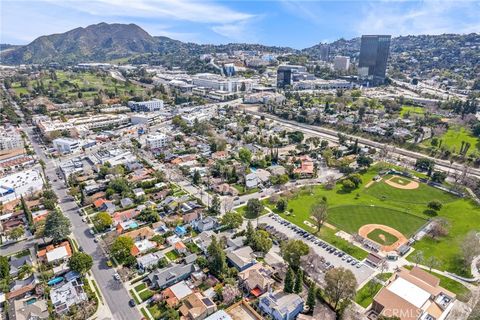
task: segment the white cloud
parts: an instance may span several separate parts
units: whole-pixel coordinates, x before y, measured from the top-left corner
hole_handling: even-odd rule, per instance
[[[390,34],[395,36],[400,35],[434,34],[451,33],[463,33],[476,32],[480,31],[480,23],[477,19],[480,14],[480,7],[478,3],[473,1],[436,1],[430,0],[417,2],[409,1],[403,1],[400,6],[398,1],[389,1],[385,0],[380,2],[378,1],[370,2],[366,4],[362,13],[363,19],[359,19],[354,25],[356,31],[360,34]]]
[[[226,6],[204,1],[182,0],[85,0],[46,0],[52,3],[87,13],[91,15],[102,16],[112,16],[154,18],[165,18],[177,20],[204,23],[227,23],[247,20],[254,17],[253,15],[231,9]]]

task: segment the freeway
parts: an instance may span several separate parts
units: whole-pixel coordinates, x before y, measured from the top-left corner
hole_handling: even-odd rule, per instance
[[[257,117],[261,117],[261,116],[279,123],[294,130],[299,130],[309,134],[316,135],[333,142],[338,143],[338,135],[340,132],[330,129],[296,122],[296,121],[282,119],[276,116],[266,113],[255,111],[251,109],[245,108],[245,111]],[[436,168],[445,172],[455,172],[461,175],[465,170],[466,166],[455,162],[451,163],[448,161],[431,157],[427,155],[412,151],[396,147],[391,147],[391,155],[397,155],[402,156],[414,161],[415,159],[426,158],[433,160],[435,162]],[[384,149],[387,145],[384,143],[376,142],[362,137],[351,135],[345,135],[357,140],[361,144],[378,149]],[[472,167],[468,167],[468,174],[472,175],[480,179],[480,170]]]

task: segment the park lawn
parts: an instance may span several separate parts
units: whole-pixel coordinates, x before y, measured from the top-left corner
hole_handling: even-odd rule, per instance
[[[440,280],[440,286],[448,290],[457,295],[457,299],[463,302],[468,302],[468,299],[469,301],[471,295],[471,291],[461,283],[457,281],[445,276],[432,271],[426,270],[428,269],[422,269],[425,271],[439,278]],[[412,266],[405,266],[405,268],[410,270],[414,267]]]
[[[421,107],[411,106],[404,105],[401,109],[400,114],[401,117],[408,113],[409,114],[412,116],[424,116],[425,112],[425,109]]]
[[[168,252],[164,255],[171,261],[175,261],[181,256],[174,250],[172,250]]]
[[[235,212],[236,211],[242,214],[245,218],[250,219],[254,219],[258,218],[251,215],[252,214],[247,214],[246,209],[247,206],[245,205],[243,205],[240,207],[235,208]],[[264,208],[261,214],[259,215],[261,216],[266,214],[269,213],[265,205]]]
[[[480,208],[468,199],[463,199],[421,183],[419,188],[414,190],[403,190],[392,187],[382,182],[375,183],[365,190],[364,186],[386,166],[382,165],[373,166],[362,174],[362,185],[357,189],[350,192],[343,191],[339,183],[333,190],[326,190],[323,185],[316,186],[310,190],[304,189],[288,200],[287,210],[292,211],[289,215],[282,213],[282,217],[309,231],[315,231],[303,222],[309,220],[310,207],[325,196],[330,206],[328,222],[349,232],[356,232],[362,224],[379,223],[395,228],[408,236],[433,216],[426,215],[427,203],[432,200],[438,200],[443,203],[443,207],[436,216],[444,218],[450,223],[449,235],[439,240],[433,240],[427,237],[415,243],[414,248],[423,252],[425,257],[435,256],[440,262],[438,269],[455,273],[464,276],[470,276],[470,271],[465,269],[462,263],[461,250],[461,242],[469,231],[480,229]],[[335,232],[324,227],[319,236],[329,243],[335,240],[344,241],[335,236]],[[368,207],[372,206],[379,207],[370,213],[360,207]],[[399,213],[400,217],[391,214],[392,212]],[[361,209],[353,209],[356,205]],[[359,211],[361,215],[353,215]],[[390,215],[384,213],[390,211]]]
[[[462,145],[462,141],[467,142],[471,144],[470,148],[468,149],[467,156],[480,151],[480,140],[471,133],[471,131],[464,127],[460,126],[452,126],[441,136],[437,138],[442,141],[442,146],[447,147],[451,151],[456,154],[458,154]],[[428,147],[431,147],[431,139],[427,139],[422,144]]]
[[[394,209],[385,207],[370,205],[371,206],[359,205],[347,205],[343,206],[338,206],[329,209],[329,214],[328,221],[339,228],[353,234],[358,233],[359,228],[366,224],[381,224],[389,226],[399,231],[408,237],[417,231],[420,227],[426,223],[426,220],[418,216]]]
[[[368,238],[380,244],[386,245],[390,245],[396,242],[398,239],[397,237],[389,233],[379,229],[375,229],[367,235]],[[381,238],[384,237],[384,239]]]
[[[398,176],[394,176],[389,180],[393,182],[404,186],[409,184],[411,181],[410,179]]]
[[[448,193],[425,184],[421,183],[417,189],[409,190],[401,189],[390,186],[384,181],[389,179],[392,176],[386,175],[380,182],[376,182],[367,189],[364,190],[364,193],[368,194],[384,202],[388,202],[392,203],[394,202],[414,204],[426,204],[430,201],[436,199],[444,204],[456,200],[456,197]]]
[[[374,296],[378,293],[383,286],[383,285],[372,279],[361,288],[357,293],[355,297],[355,302],[361,306],[365,308],[367,308],[373,301]]]

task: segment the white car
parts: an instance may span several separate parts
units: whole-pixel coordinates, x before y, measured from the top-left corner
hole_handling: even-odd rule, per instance
[[[113,276],[115,280],[120,281],[121,279],[119,274],[117,273],[116,272]]]

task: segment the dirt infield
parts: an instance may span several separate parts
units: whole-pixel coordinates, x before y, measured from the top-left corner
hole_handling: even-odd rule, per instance
[[[368,239],[368,236],[369,233],[377,229],[384,231],[398,238],[396,242],[390,245],[386,245],[379,244],[381,247],[381,251],[388,252],[395,250],[402,245],[408,242],[408,239],[400,232],[395,229],[385,225],[379,224],[367,224],[359,228],[358,233],[362,238]],[[374,241],[372,240],[369,239],[370,241]]]
[[[419,183],[415,181],[410,180],[406,178],[402,178],[403,180],[408,181],[410,182],[406,184],[401,184],[394,181],[392,180],[396,179],[400,179],[399,178],[398,176],[393,176],[386,180],[385,179],[385,183],[395,188],[407,190],[413,190],[418,188],[419,187]]]

